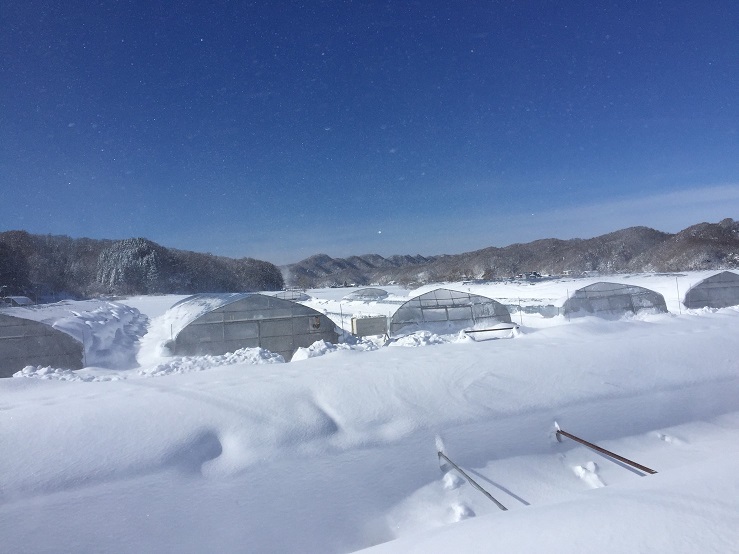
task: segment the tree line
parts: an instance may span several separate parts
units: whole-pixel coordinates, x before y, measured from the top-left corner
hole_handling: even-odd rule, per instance
[[[38,301],[46,301],[63,298],[86,298],[110,295],[163,294],[191,294],[201,292],[238,292],[283,289],[284,283],[280,270],[269,262],[248,258],[236,259],[163,247],[145,238],[132,238],[118,241],[31,234],[25,231],[7,231],[0,234],[0,285],[3,295],[27,295]]]

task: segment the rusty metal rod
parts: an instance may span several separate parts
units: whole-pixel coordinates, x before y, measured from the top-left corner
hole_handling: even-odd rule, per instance
[[[507,508],[498,501],[472,478],[442,452],[438,450],[438,456],[440,459],[443,458],[461,474],[468,480],[468,482],[476,488],[499,507],[502,511],[507,511]]]
[[[558,428],[556,432],[558,439],[561,443],[560,434],[582,444],[599,452],[636,468],[644,472],[651,474],[656,474],[656,471],[612,452],[587,441]]]

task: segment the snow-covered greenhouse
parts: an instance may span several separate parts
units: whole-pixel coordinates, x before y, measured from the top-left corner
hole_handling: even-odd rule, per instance
[[[383,300],[388,297],[388,292],[379,288],[367,287],[369,288],[363,288],[352,292],[343,297],[343,300],[352,301],[362,301],[366,302]]]
[[[687,308],[701,308],[705,307],[720,308],[739,305],[739,275],[729,271],[724,271],[707,278],[695,285],[686,292],[684,303]]]
[[[273,297],[296,302],[305,301],[312,299],[308,294],[300,290],[286,290],[271,294]]]
[[[510,313],[504,305],[490,298],[463,292],[440,288],[413,298],[401,305],[392,317],[390,323],[390,334],[394,335],[421,330],[426,330],[439,333],[451,333],[467,329],[487,329],[503,323],[511,324]]]
[[[607,282],[598,282],[577,290],[570,296],[564,304],[564,314],[572,317],[594,315],[605,318],[618,318],[627,313],[637,313],[644,310],[660,313],[667,313],[665,298],[660,294],[647,288],[631,285]]]
[[[165,317],[171,326],[171,352],[176,355],[218,355],[248,347],[260,347],[283,356],[286,360],[290,360],[298,348],[307,347],[320,339],[334,343],[339,340],[335,324],[324,314],[295,302],[257,293],[229,293],[224,294],[199,294],[183,299],[168,310]]]
[[[75,369],[83,368],[83,344],[71,335],[53,328],[50,324],[30,318],[36,311],[14,308],[0,310],[0,377],[9,377],[29,365],[36,366]]]

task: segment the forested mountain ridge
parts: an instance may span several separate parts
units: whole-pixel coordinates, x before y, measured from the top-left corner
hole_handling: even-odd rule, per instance
[[[729,218],[717,223],[701,223],[687,228],[675,234],[665,233],[646,227],[631,227],[589,239],[545,239],[502,247],[490,247],[468,253],[428,257],[410,256],[385,258],[375,255],[335,259],[325,255],[314,256],[300,262],[281,267],[288,285],[308,288],[352,283],[360,285],[397,283],[410,284],[469,279],[500,279],[531,272],[556,275],[595,272],[602,273],[680,271],[739,267],[739,222]]]
[[[175,249],[169,249],[143,238],[133,238],[118,241],[31,234],[24,231],[0,232],[0,286],[4,285],[3,294],[24,294],[40,300],[62,297],[86,297],[114,294],[148,294],[214,292],[232,292],[282,289],[284,284],[280,270],[271,263],[250,258],[235,259]]]
[[[349,284],[417,284],[440,281],[507,278],[521,273],[562,274],[677,271],[739,268],[739,222],[729,218],[717,223],[699,223],[674,234],[661,232],[647,227],[631,227],[589,239],[558,240],[552,238],[452,255],[424,256],[398,255],[386,257],[375,254],[338,258],[317,254],[297,263],[278,267],[269,262],[248,258],[236,259],[163,247],[144,238],[132,238],[118,241],[31,234],[24,231],[0,232],[0,283],[4,295],[25,294],[40,300],[62,296],[85,297],[113,294],[148,294],[279,290],[286,285],[305,288]]]

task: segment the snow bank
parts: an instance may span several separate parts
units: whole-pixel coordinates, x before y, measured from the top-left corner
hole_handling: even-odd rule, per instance
[[[291,361],[298,361],[321,356],[340,351],[355,351],[366,352],[376,350],[381,347],[377,342],[366,338],[358,339],[353,339],[349,338],[347,343],[333,344],[322,340],[314,343],[310,346],[306,348],[300,347],[293,356]]]
[[[106,381],[119,380],[120,376],[93,375],[67,369],[36,366],[27,366],[21,370],[15,373],[12,377],[19,378],[29,378],[45,380],[74,381],[90,382],[95,381]]]
[[[222,355],[210,355],[186,357],[179,357],[138,371],[139,375],[151,377],[202,371],[218,367],[240,364],[254,365],[265,364],[286,363],[281,355],[270,352],[261,348],[245,348]]]
[[[70,311],[72,315],[56,320],[53,326],[80,339],[84,343],[85,366],[115,369],[127,369],[136,366],[135,354],[139,339],[147,332],[148,318],[134,308],[114,302],[108,302],[90,311]]]
[[[93,382],[109,381],[127,379],[134,377],[160,377],[168,375],[198,372],[237,364],[250,365],[286,363],[282,356],[260,348],[245,348],[223,355],[211,355],[187,357],[179,357],[148,367],[140,369],[135,373],[123,372],[112,375],[98,372],[92,369],[86,369],[74,371],[68,369],[34,366],[28,366],[12,376],[18,378],[30,378],[46,380]]]
[[[450,335],[438,335],[429,331],[418,331],[393,339],[388,346],[407,347],[415,348],[415,347],[435,345],[451,342]]]

